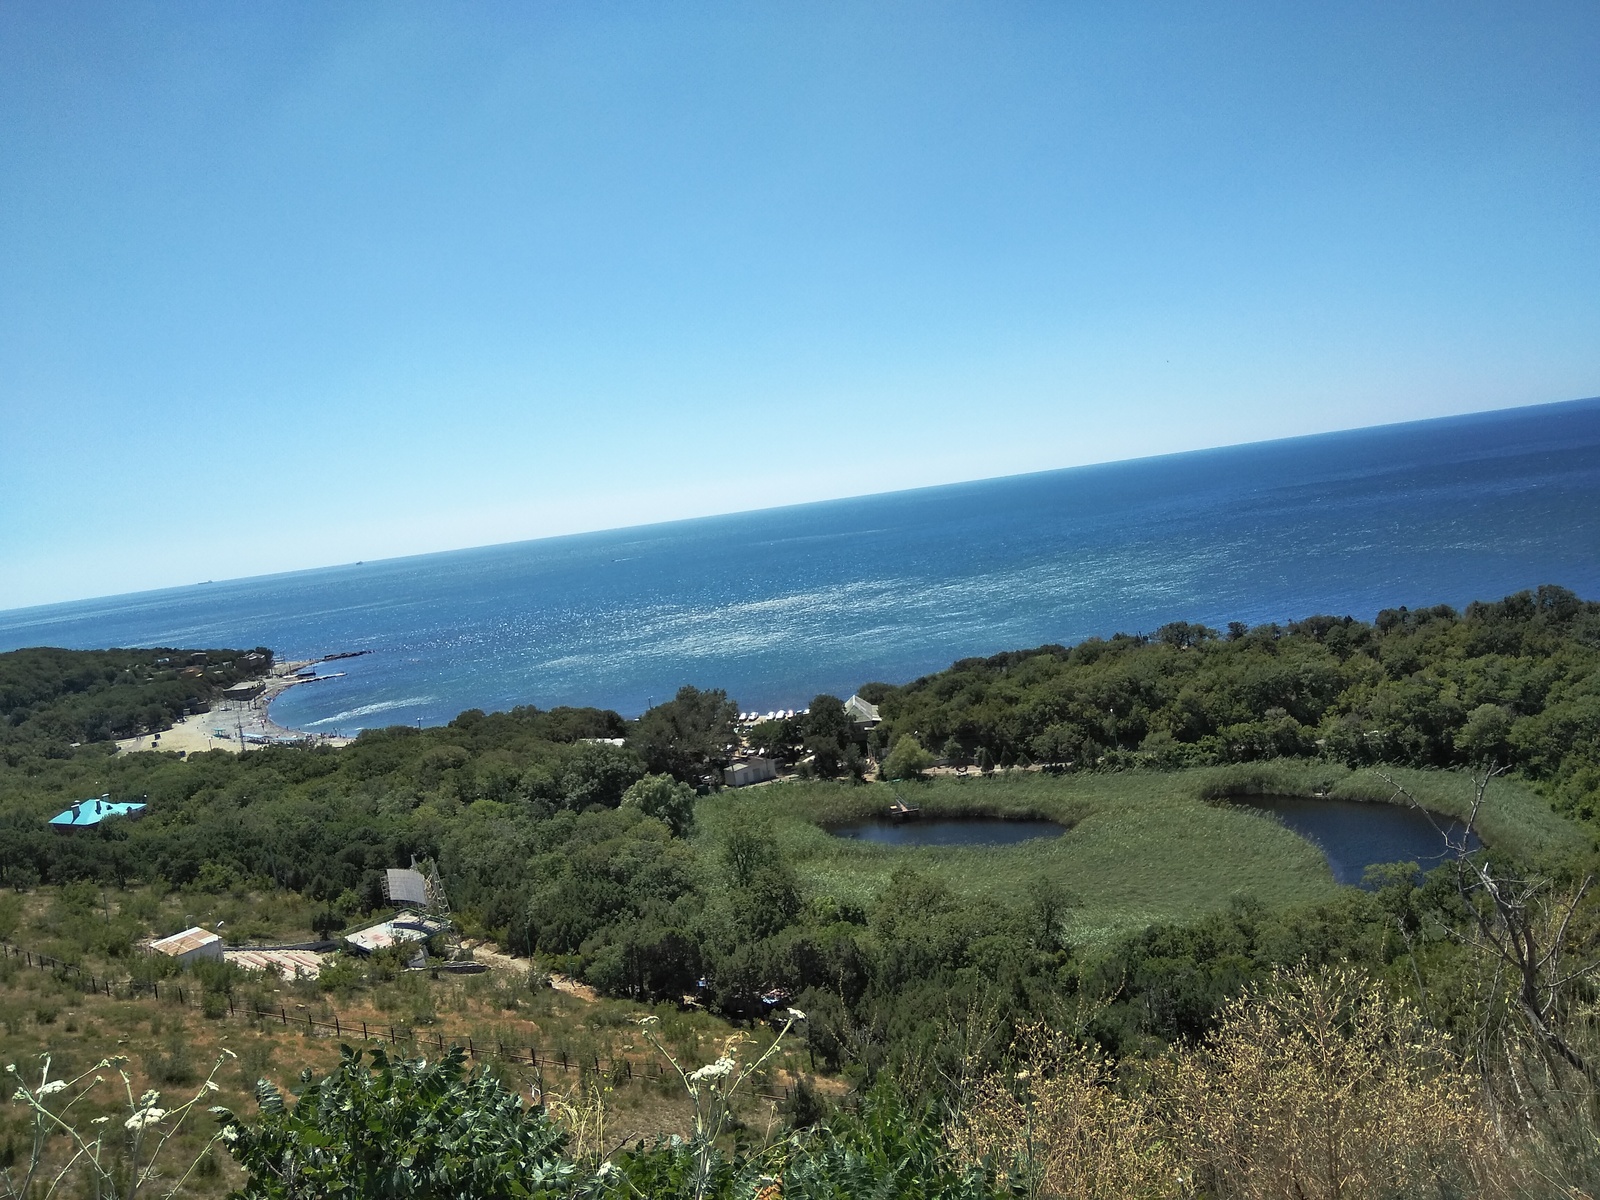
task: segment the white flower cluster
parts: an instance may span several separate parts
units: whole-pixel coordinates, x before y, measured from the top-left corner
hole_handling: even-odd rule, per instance
[[[48,1096],[65,1090],[68,1085],[65,1080],[57,1079],[43,1083],[38,1090],[37,1095],[42,1096]]]
[[[156,1106],[159,1095],[158,1091],[151,1090],[144,1093],[140,1100],[140,1108],[124,1122],[125,1128],[135,1132],[158,1122],[166,1115],[166,1110]]]
[[[688,1078],[691,1083],[713,1082],[725,1078],[733,1072],[736,1066],[735,1061],[730,1057],[724,1056],[711,1063],[706,1065],[689,1074]]]

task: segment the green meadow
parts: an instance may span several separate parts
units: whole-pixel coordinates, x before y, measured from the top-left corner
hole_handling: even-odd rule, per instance
[[[775,838],[809,894],[870,905],[903,867],[936,876],[959,893],[1018,902],[1035,880],[1046,877],[1070,893],[1075,904],[1067,919],[1068,937],[1080,945],[1095,944],[1158,922],[1189,920],[1244,897],[1271,907],[1326,900],[1339,890],[1320,851],[1272,817],[1227,803],[1228,797],[1248,794],[1327,795],[1382,803],[1394,790],[1374,773],[1315,763],[1052,776],[1034,772],[1001,772],[991,777],[941,778],[915,783],[853,785],[829,782],[788,782],[707,798],[697,807],[697,841],[711,855],[733,828],[764,829]],[[921,807],[925,817],[983,815],[1050,818],[1068,827],[1064,835],[1007,846],[895,847],[834,837],[826,826],[884,814],[897,795]],[[1548,802],[1518,782],[1496,779],[1480,816],[1480,831],[1489,846],[1534,859],[1581,845],[1587,835],[1550,810]],[[1465,817],[1473,798],[1471,779],[1459,772],[1404,770],[1390,774],[1433,811]]]

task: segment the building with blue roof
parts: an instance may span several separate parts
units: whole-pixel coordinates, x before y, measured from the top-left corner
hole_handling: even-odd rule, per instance
[[[75,803],[68,809],[49,819],[49,824],[58,828],[82,828],[95,826],[108,817],[136,814],[146,807],[144,803],[122,802],[112,803],[108,794],[99,798],[83,800]]]

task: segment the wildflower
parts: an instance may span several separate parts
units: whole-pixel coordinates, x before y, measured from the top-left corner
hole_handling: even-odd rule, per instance
[[[803,1011],[792,1007],[787,1009],[787,1015],[794,1021],[803,1021],[807,1019],[806,1015]]]
[[[220,1090],[219,1086],[214,1081],[207,1079],[204,1084],[204,1091],[209,1092],[214,1092]]]
[[[156,1107],[146,1107],[136,1112],[124,1122],[125,1128],[133,1131],[137,1131],[160,1121],[166,1114],[166,1110]]]
[[[617,1166],[608,1160],[601,1163],[597,1169],[597,1176],[602,1179],[608,1179],[619,1173]]]
[[[97,1118],[92,1119],[91,1123],[97,1125],[109,1122],[110,1118],[106,1116],[102,1116]]]
[[[688,1077],[692,1082],[712,1082],[726,1077],[735,1069],[736,1063],[731,1057],[723,1056],[715,1061],[691,1073]]]
[[[231,1144],[237,1141],[239,1133],[237,1128],[231,1125],[223,1128],[220,1135],[225,1142]]]
[[[659,1019],[656,1015],[646,1015],[638,1018],[636,1023],[642,1026],[648,1026],[657,1023]]]
[[[68,1085],[66,1081],[57,1079],[42,1084],[38,1090],[38,1095],[43,1096],[51,1095],[59,1092],[65,1090]]]

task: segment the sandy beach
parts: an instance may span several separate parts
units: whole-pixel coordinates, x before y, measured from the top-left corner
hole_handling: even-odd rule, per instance
[[[216,701],[209,712],[187,715],[169,729],[156,734],[118,740],[116,744],[122,752],[157,751],[192,753],[219,750],[236,753],[276,741],[310,741],[333,746],[347,745],[353,739],[328,735],[306,733],[279,725],[268,716],[271,702],[290,687],[311,685],[339,678],[339,674],[319,676],[302,676],[297,673],[324,660],[277,663],[265,679],[262,694],[249,701]]]

